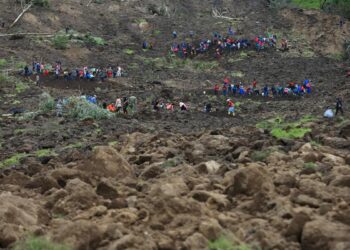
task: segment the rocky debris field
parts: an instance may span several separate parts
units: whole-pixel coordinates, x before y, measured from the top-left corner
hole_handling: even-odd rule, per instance
[[[348,104],[350,100],[349,79],[344,77],[350,61],[343,60],[343,40],[349,36],[348,21],[341,30],[337,25],[339,17],[312,10],[270,8],[266,0],[231,0],[217,1],[225,18],[212,16],[213,1],[166,1],[154,0],[136,1],[95,0],[87,7],[88,1],[77,0],[53,1],[45,9],[34,5],[11,30],[8,26],[18,14],[19,6],[15,1],[0,0],[0,20],[6,24],[0,32],[36,32],[53,34],[53,38],[31,36],[1,37],[0,71],[0,249],[31,250],[85,250],[89,249],[110,250],[138,249],[171,250],[346,250],[350,249],[350,127]],[[187,33],[194,29],[196,40],[206,38],[215,31],[225,32],[232,25],[238,36],[250,38],[271,33],[288,39],[291,48],[286,52],[273,49],[257,53],[252,49],[231,53],[216,61],[209,53],[185,61],[168,54],[172,42],[171,32],[176,29],[180,39],[188,40]],[[34,58],[48,64],[60,59],[65,67],[121,65],[128,73],[127,77],[112,79],[106,82],[67,81],[42,78],[42,87],[35,86],[33,80],[19,78],[14,72]],[[293,81],[312,80],[312,92],[309,96],[284,98],[234,97],[237,114],[235,118],[227,116],[224,96],[212,96],[212,87],[226,77],[249,84],[256,78],[260,89],[265,84],[287,83]],[[84,92],[112,102],[118,97],[134,95],[138,97],[138,112],[131,115],[118,115],[109,119],[75,118],[65,115],[61,118],[55,116],[54,99],[81,95]],[[190,106],[189,112],[152,112],[151,101],[159,98],[177,103],[182,100]],[[66,49],[54,48],[54,38],[63,34],[66,27],[70,27],[72,34],[104,41],[104,45],[88,44],[83,40],[69,38]],[[345,115],[329,120],[321,118],[325,108],[334,104],[336,96],[343,99]],[[26,111],[15,117],[6,115],[13,107],[22,108]],[[211,102],[216,111],[208,114],[202,112],[205,102]],[[155,42],[153,50],[141,50],[143,40]],[[42,102],[49,95],[51,102]]]
[[[350,245],[348,237],[350,230],[349,218],[350,146],[350,124],[345,122],[339,126],[328,122],[316,120],[305,125],[313,130],[301,140],[273,139],[266,129],[232,127],[227,130],[213,130],[185,135],[163,131],[151,133],[134,133],[121,135],[116,142],[109,145],[90,148],[71,147],[51,156],[25,158],[18,169],[2,169],[0,179],[1,198],[0,211],[1,216],[0,247],[6,248],[29,233],[49,236],[54,242],[64,242],[75,249],[207,249],[209,242],[224,238],[237,245],[247,244],[252,249],[348,249]]]

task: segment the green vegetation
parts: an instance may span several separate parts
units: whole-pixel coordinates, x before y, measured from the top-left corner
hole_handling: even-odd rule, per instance
[[[181,59],[175,56],[176,55],[171,55],[171,56],[159,58],[150,58],[138,57],[144,64],[149,65],[155,68],[160,69],[183,69],[191,71],[209,71],[214,69],[218,67],[219,63],[216,61],[204,61],[185,59]]]
[[[1,162],[0,163],[0,168],[2,168],[18,165],[22,159],[26,158],[29,155],[25,153],[19,153],[17,154],[16,154],[5,160]]]
[[[317,167],[317,164],[313,162],[308,162],[304,164],[304,168],[312,168],[313,169]]]
[[[232,73],[231,71],[231,76],[237,78],[243,78],[244,77],[244,73],[240,71],[233,71]]]
[[[109,111],[98,106],[85,100],[78,97],[69,97],[67,101],[67,105],[65,105],[64,109],[66,109],[67,115],[68,116],[72,118],[77,118],[82,120],[91,118],[97,120],[106,119],[110,118],[114,116],[114,114]]]
[[[52,43],[55,48],[57,49],[61,49],[63,50],[68,48],[69,41],[69,37],[65,35],[57,34],[57,36],[56,34],[52,40]]]
[[[48,93],[44,92],[41,96],[40,98],[40,102],[39,107],[40,111],[44,113],[48,113],[54,110],[55,108],[55,101]]]
[[[0,68],[1,68],[7,65],[7,63],[6,59],[0,59]]]
[[[50,149],[41,149],[43,150],[39,150],[35,152],[35,156],[39,158],[44,157],[53,156],[57,156],[57,155],[54,150]]]
[[[64,245],[51,242],[51,241],[44,237],[35,237],[33,236],[26,239],[26,240],[15,245],[14,250],[71,250],[71,248],[67,246]]]
[[[222,236],[217,239],[213,241],[210,241],[208,245],[209,250],[251,250],[251,248],[249,246],[245,245],[238,245],[229,240],[227,237],[223,236]]]
[[[133,55],[135,53],[134,50],[130,49],[124,49],[123,52],[128,55]]]
[[[28,89],[29,89],[28,83],[27,85],[26,83],[19,81],[17,81],[16,84],[16,92],[19,94],[23,92]]]
[[[86,34],[83,39],[86,45],[92,45],[96,46],[97,45],[101,46],[106,45],[106,41],[103,38],[99,37],[93,36],[90,34]]]
[[[251,155],[251,159],[255,161],[259,161],[264,162],[269,156],[272,152],[272,150],[268,149],[267,150],[255,151],[253,151]]]
[[[325,1],[323,0],[292,0],[293,3],[302,8],[307,9],[320,9]]]
[[[82,148],[84,145],[82,143],[78,142],[78,143],[68,145],[63,148],[64,150],[69,149],[78,148]]]
[[[34,0],[32,1],[34,5],[42,7],[48,7],[49,5],[49,0]]]
[[[279,117],[278,117],[261,122],[256,125],[257,128],[261,128],[269,130],[271,135],[279,139],[283,138],[286,139],[293,139],[302,138],[304,137],[306,133],[311,132],[311,129],[303,126],[307,123],[315,120],[315,118],[311,116],[304,116],[303,118],[295,122],[285,122],[283,118]]]

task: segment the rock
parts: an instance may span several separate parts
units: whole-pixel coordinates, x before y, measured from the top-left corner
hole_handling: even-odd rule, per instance
[[[99,199],[94,190],[90,185],[84,182],[79,179],[74,179],[68,181],[65,188],[68,193],[63,199],[59,199],[55,204],[53,208],[54,212],[59,213],[79,213],[79,210],[85,210],[97,205]]]
[[[95,223],[88,221],[82,220],[72,222],[70,221],[65,222],[62,226],[54,230],[51,235],[54,241],[59,242],[64,242],[68,245],[72,246],[75,249],[79,250],[92,249],[96,249],[102,239],[103,235],[102,231]]]
[[[322,160],[323,157],[324,156],[316,152],[305,152],[307,153],[302,153],[301,156],[305,163],[306,162],[313,162],[311,163],[317,162]]]
[[[132,234],[129,234],[124,236],[120,239],[111,244],[107,249],[110,250],[120,250],[129,249],[136,245],[137,243],[137,237]]]
[[[0,248],[6,248],[12,243],[18,239],[22,237],[28,232],[33,231],[37,228],[40,223],[47,223],[46,221],[47,213],[43,210],[40,207],[35,201],[29,198],[23,198],[12,194],[7,192],[2,192],[0,195]]]
[[[294,215],[292,220],[288,226],[285,236],[293,240],[294,241],[300,242],[301,237],[303,228],[306,223],[311,220],[309,216],[305,213],[302,212],[294,214]]]
[[[19,233],[17,232],[18,228],[15,228],[16,226],[8,224],[1,224],[0,227],[0,248],[6,248],[6,249],[13,243],[19,239]]]
[[[113,185],[108,179],[104,179],[97,185],[96,192],[96,193],[106,199],[114,199],[118,196],[118,192],[116,188]]]
[[[302,234],[301,241],[301,248],[307,250],[345,250],[350,249],[350,241],[349,237],[350,233],[350,227],[345,225],[345,224],[328,221],[324,219],[317,219],[319,220],[312,221],[305,224]]]
[[[296,183],[296,178],[290,174],[277,174],[274,179],[274,184],[277,186],[281,186],[283,185],[288,187],[291,188],[295,187]]]
[[[335,166],[340,166],[345,164],[345,160],[342,158],[341,157],[326,153],[323,153],[324,158],[322,160],[323,163],[328,164]]]
[[[150,195],[153,196],[157,196],[162,195],[172,197],[180,196],[184,194],[188,193],[189,190],[186,184],[183,179],[183,177],[179,177],[175,176],[174,177],[170,177],[162,180],[152,185],[151,188]]]
[[[184,244],[183,244],[186,250],[199,250],[199,249],[203,250],[208,249],[208,240],[201,234],[196,232],[185,240]]]
[[[254,195],[258,193],[267,193],[273,190],[272,180],[267,171],[262,167],[258,166],[260,165],[253,164],[248,165],[248,166],[238,170],[234,175],[230,182],[226,188],[225,193],[231,196],[234,196],[238,194],[243,194],[249,196]]]
[[[60,187],[56,180],[53,178],[49,176],[41,176],[37,177],[33,177],[31,181],[24,187],[32,189],[40,188],[42,194],[43,193],[44,193],[52,188],[56,188],[59,189]]]
[[[164,168],[159,164],[153,164],[151,165],[146,167],[142,172],[140,176],[141,177],[145,179],[150,179],[155,178],[160,175],[160,174],[164,172]]]
[[[323,144],[333,148],[339,148],[337,149],[345,148],[349,148],[350,146],[350,140],[342,138],[336,137],[327,137],[323,138]]]
[[[138,220],[138,215],[130,209],[126,208],[127,209],[121,209],[121,210],[116,216],[116,220],[119,222],[121,222],[126,225],[130,225],[134,223]]]
[[[230,202],[228,200],[226,195],[221,194],[213,192],[198,190],[194,190],[196,191],[192,191],[189,195],[190,196],[194,199],[200,202],[206,202],[208,206],[214,209],[221,210],[219,209],[228,207]]]
[[[117,209],[126,208],[128,207],[128,203],[126,199],[122,198],[116,198],[118,199],[114,199],[108,204],[108,208],[111,209]]]
[[[308,206],[312,208],[316,208],[320,207],[320,201],[319,203],[318,199],[313,198],[307,195],[306,195],[301,194],[292,199],[293,202],[302,206]]]
[[[347,122],[343,125],[341,126],[339,134],[340,135],[349,139],[350,137],[350,123],[349,121]]]
[[[17,148],[17,152],[20,153],[29,153],[33,151],[33,144],[25,143],[21,145],[19,145],[21,146]]]
[[[122,179],[126,177],[134,177],[134,168],[124,159],[122,155],[117,152],[113,147],[107,146],[99,146],[94,148],[93,155],[83,164],[78,167],[81,170],[88,172],[93,175],[106,177],[107,178],[111,177],[113,178]]]
[[[213,160],[206,162],[198,164],[200,165],[195,166],[195,169],[201,174],[215,174],[220,168],[221,166],[222,165],[217,162]]]
[[[299,148],[299,152],[304,153],[308,152],[312,152],[314,151],[312,145],[309,143],[307,143],[305,144]]]
[[[203,221],[199,226],[199,232],[204,235],[207,239],[212,240],[214,240],[218,238],[222,235],[223,231],[222,227],[220,225],[216,219],[211,218]]]
[[[291,158],[290,156],[285,154],[278,151],[274,151],[266,158],[266,162],[269,164],[271,164],[275,165],[282,161],[286,161],[284,162],[291,160]]]
[[[336,178],[331,181],[329,185],[332,186],[342,187],[346,187],[350,188],[350,175],[347,175],[343,176],[336,176]]]

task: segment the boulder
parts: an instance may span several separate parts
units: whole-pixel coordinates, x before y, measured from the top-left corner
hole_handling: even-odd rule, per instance
[[[164,168],[161,165],[161,164],[156,163],[146,167],[142,172],[140,176],[141,177],[145,179],[150,179],[155,178],[160,175],[160,174],[164,172]]]
[[[109,146],[99,146],[94,148],[92,156],[77,168],[79,169],[88,172],[93,175],[106,177],[110,177],[120,179],[127,177],[134,177],[134,168],[125,160],[123,156],[116,151],[113,147]]]
[[[258,193],[267,193],[273,190],[273,185],[272,180],[268,172],[262,167],[255,164],[251,164],[246,167],[240,169],[234,174],[224,192],[230,196],[241,194],[243,194],[248,196],[252,196]]]
[[[301,194],[292,199],[293,202],[302,206],[308,206],[312,208],[316,208],[320,207],[320,203],[318,199],[313,198],[307,195]]]
[[[199,226],[199,232],[204,235],[207,239],[211,240],[211,241],[216,239],[220,237],[223,233],[223,229],[222,228],[216,219],[211,218],[203,221]]]
[[[329,185],[333,186],[342,187],[346,187],[350,188],[350,175],[345,175],[341,176],[336,176],[335,179],[332,180]]]
[[[103,179],[97,186],[96,191],[96,193],[106,199],[114,199],[118,196],[118,192],[117,190],[111,182],[111,181],[107,179]]]
[[[285,236],[294,241],[300,242],[301,237],[303,228],[306,223],[311,220],[309,216],[306,213],[300,212],[293,215],[293,218],[288,227],[286,231]]]
[[[174,177],[170,177],[159,181],[152,185],[151,188],[150,195],[153,196],[157,196],[162,195],[170,197],[175,197],[183,195],[189,192],[189,190],[185,182],[184,181],[183,177],[179,177],[175,176]]]
[[[331,222],[324,219],[319,219],[314,221],[308,222],[305,225],[302,233],[301,242],[301,249],[310,250],[345,250],[350,249],[350,237],[349,239],[350,231],[350,227],[344,224],[340,223]]]
[[[222,165],[217,162],[213,160],[210,161],[201,163],[194,167],[200,174],[215,174],[220,168],[221,166]]]
[[[196,233],[187,238],[183,244],[184,245],[184,249],[189,250],[200,250],[198,249],[204,250],[208,249],[208,240],[201,234],[196,232]]]
[[[73,247],[74,249],[81,250],[92,249],[96,249],[102,239],[103,235],[103,231],[98,227],[98,225],[92,222],[83,220],[73,221],[75,222],[68,221],[58,228],[54,230],[51,234],[54,241],[59,242],[64,242],[68,245]]]
[[[342,137],[350,138],[350,122],[346,122],[345,124],[341,126],[339,133],[339,135],[344,136]]]
[[[23,236],[28,232],[35,230],[41,222],[47,215],[40,207],[38,203],[31,199],[27,198],[23,198],[3,191],[0,195],[0,248],[6,248],[12,243]]]
[[[342,138],[336,137],[327,137],[323,138],[323,144],[333,148],[339,148],[337,149],[345,148],[349,148],[350,146],[350,140]]]
[[[323,163],[332,165],[333,166],[340,166],[345,164],[345,159],[342,158],[338,156],[336,156],[332,154],[327,153],[323,153],[324,158],[322,160]]]

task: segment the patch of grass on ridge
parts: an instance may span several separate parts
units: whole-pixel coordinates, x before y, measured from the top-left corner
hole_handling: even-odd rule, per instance
[[[217,239],[213,241],[210,241],[208,245],[209,250],[251,250],[251,248],[249,246],[245,245],[238,245],[229,240],[227,237],[223,236],[222,236]]]
[[[32,236],[21,242],[17,243],[15,247],[14,246],[14,250],[70,250],[73,249],[69,247],[64,245],[51,242],[51,241],[44,237],[36,237]]]

